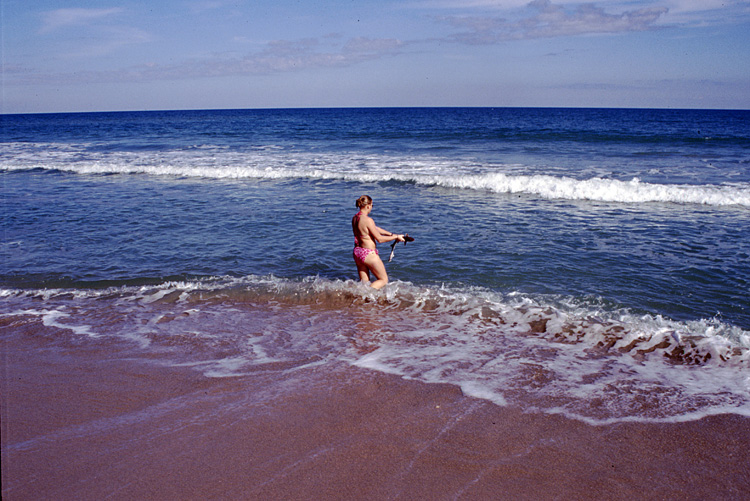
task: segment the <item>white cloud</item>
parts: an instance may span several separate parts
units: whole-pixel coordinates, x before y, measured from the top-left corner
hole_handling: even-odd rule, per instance
[[[20,73],[8,83],[21,84],[26,83],[31,84],[54,81],[58,84],[74,85],[84,83],[107,82],[137,82],[245,75],[262,75],[311,69],[345,67],[398,54],[409,43],[394,39],[380,39],[359,37],[346,40],[332,40],[331,36],[323,39],[309,38],[294,40],[280,40],[267,43],[261,50],[239,56],[217,57],[215,53],[209,57],[191,60],[173,65],[164,65],[149,63],[119,70],[105,71],[78,71],[74,73],[57,73],[53,75],[37,73],[27,74]]]
[[[488,9],[509,9],[521,7],[528,4],[530,0],[422,0],[418,0],[408,5],[419,8],[444,9],[473,9],[477,8]]]
[[[430,9],[463,10],[508,11],[521,9],[526,7],[534,0],[415,0],[405,5],[414,8]],[[658,5],[667,1],[679,2],[682,1],[689,2],[693,1],[698,2],[702,0],[600,0],[596,1],[584,0],[557,0],[555,4],[562,5],[581,5],[586,4],[611,5],[616,8],[626,5],[640,4],[644,6],[649,6]],[[720,1],[722,0],[705,0],[711,2]]]
[[[675,25],[699,27],[708,26],[735,25],[742,23],[747,23],[750,18],[750,0],[662,0],[662,2],[669,10],[668,22]]]
[[[664,4],[669,8],[670,12],[677,13],[700,12],[711,10],[724,9],[738,5],[750,5],[750,2],[743,0],[738,1],[734,0],[667,0]]]
[[[641,31],[652,29],[657,21],[669,11],[664,7],[655,7],[630,10],[616,14],[608,13],[602,8],[590,3],[580,4],[573,8],[567,8],[553,3],[549,0],[534,0],[527,4],[529,11],[534,12],[529,16],[511,20],[497,17],[463,16],[445,16],[436,18],[464,30],[451,36],[452,41],[469,44],[489,44],[512,40],[547,38],[593,34]]]
[[[270,42],[263,50],[248,54],[239,59],[218,62],[208,61],[199,64],[192,69],[201,74],[264,74],[312,68],[345,67],[363,62],[397,54],[405,43],[396,39],[376,39],[359,37],[340,42],[327,37],[327,45],[316,38],[309,38],[297,40],[282,40]]]
[[[105,56],[114,52],[126,46],[150,42],[153,40],[153,36],[146,32],[137,28],[123,26],[121,27],[109,27],[102,29],[93,42],[88,42],[66,53],[64,57],[83,58]]]
[[[142,29],[113,22],[109,19],[123,12],[122,8],[113,7],[104,9],[65,8],[44,12],[42,16],[43,23],[39,33],[56,37],[55,50],[57,57],[64,59],[84,59],[108,55],[125,46],[139,44],[152,41],[154,37]],[[57,33],[67,28],[75,28],[61,33]]]
[[[606,10],[610,16],[637,12],[660,11],[664,12],[658,22],[662,24],[681,25],[734,24],[750,17],[750,0],[554,0],[554,7],[570,11],[583,10],[591,8],[602,11]],[[413,8],[440,10],[451,10],[462,12],[465,16],[480,15],[477,13],[500,12],[514,18],[525,10],[541,3],[550,3],[531,0],[415,0],[407,5]]]
[[[124,10],[120,8],[96,9],[74,8],[64,8],[42,13],[42,26],[39,32],[43,33],[50,32],[64,27],[86,25],[93,21],[119,13]]]

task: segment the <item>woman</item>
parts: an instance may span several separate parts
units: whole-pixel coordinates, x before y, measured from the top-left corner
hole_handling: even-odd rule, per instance
[[[383,263],[377,251],[376,244],[396,240],[404,242],[404,235],[394,234],[376,226],[374,221],[369,215],[372,210],[373,203],[371,197],[363,194],[356,202],[356,206],[361,210],[352,218],[352,227],[355,239],[355,245],[353,254],[360,280],[364,282],[370,282],[370,270],[375,276],[376,280],[369,285],[376,289],[380,289],[388,283],[388,277]]]

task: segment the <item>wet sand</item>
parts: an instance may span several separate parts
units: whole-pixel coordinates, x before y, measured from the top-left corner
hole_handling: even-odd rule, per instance
[[[192,368],[163,367],[158,360],[133,356],[123,345],[94,343],[74,347],[16,333],[3,338],[2,411],[2,494],[4,500],[39,499],[586,499],[749,499],[750,491],[750,419],[726,414],[688,423],[591,426],[559,416],[525,413],[464,396],[456,387],[415,382],[338,363],[291,370],[259,370],[254,375],[230,378],[206,378]]]

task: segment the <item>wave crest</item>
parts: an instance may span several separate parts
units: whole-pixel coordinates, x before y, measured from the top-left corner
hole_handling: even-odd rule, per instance
[[[288,179],[337,180],[359,182],[400,182],[454,189],[485,191],[504,194],[524,194],[559,200],[581,200],[622,203],[668,203],[750,207],[750,183],[719,184],[663,184],[643,182],[637,177],[627,180],[592,177],[579,179],[562,175],[524,172],[524,166],[499,164],[462,164],[450,159],[338,153],[307,153],[269,147],[247,151],[234,151],[223,148],[194,148],[189,150],[96,152],[84,145],[10,143],[3,146],[4,157],[0,169],[7,171],[41,169],[68,172],[86,175],[137,174],[158,176],[215,179]]]
[[[722,206],[733,205],[750,206],[750,186],[739,185],[683,185],[643,183],[637,177],[629,181],[622,181],[613,179],[593,178],[580,180],[574,178],[545,175],[509,175],[497,173],[474,176],[454,177],[435,179],[434,184],[455,188],[482,189],[498,193],[520,193],[537,195],[547,199],[583,200],[628,203],[644,203],[655,202],[710,205]]]

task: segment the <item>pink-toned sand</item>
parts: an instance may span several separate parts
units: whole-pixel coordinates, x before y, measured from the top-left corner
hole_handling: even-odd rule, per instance
[[[56,347],[30,337],[14,336],[4,340],[2,386],[2,494],[4,500],[77,499],[598,499],[750,499],[750,419],[727,415],[679,424],[624,424],[594,427],[559,416],[524,413],[465,396],[456,387],[430,385],[338,364],[288,371],[259,371],[256,375],[211,380],[190,368],[168,368],[144,359],[127,359],[118,347]]]

